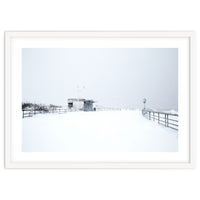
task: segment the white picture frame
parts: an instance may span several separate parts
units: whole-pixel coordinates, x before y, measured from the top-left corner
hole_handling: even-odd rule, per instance
[[[140,168],[194,168],[195,164],[195,89],[196,85],[195,70],[195,33],[191,31],[109,31],[48,31],[37,31],[31,32],[27,31],[6,31],[5,34],[5,113],[5,168],[51,168],[55,169],[80,168],[87,168],[100,169],[111,168],[115,169],[120,168],[127,169]],[[187,67],[188,73],[186,73],[187,79],[185,85],[188,89],[188,105],[186,101],[188,112],[188,116],[186,117],[188,125],[188,130],[186,130],[187,145],[186,146],[183,155],[184,159],[179,159],[179,155],[175,156],[172,160],[155,159],[153,158],[140,161],[128,159],[126,160],[115,159],[111,160],[108,158],[104,160],[104,156],[99,159],[95,160],[95,152],[91,157],[92,159],[67,159],[69,160],[63,159],[62,155],[58,155],[57,153],[51,153],[59,157],[58,159],[46,160],[38,157],[41,153],[37,153],[35,160],[30,160],[31,156],[36,156],[31,153],[23,153],[25,156],[17,156],[22,152],[17,152],[16,147],[18,138],[17,135],[20,135],[20,129],[17,128],[20,123],[19,115],[15,106],[15,101],[18,102],[16,95],[20,94],[21,83],[20,60],[21,58],[17,52],[24,47],[29,48],[37,48],[40,43],[47,48],[62,47],[64,39],[71,40],[73,47],[78,48],[80,47],[72,41],[79,39],[87,39],[96,40],[97,38],[110,40],[127,39],[127,45],[129,45],[128,40],[130,39],[134,39],[136,44],[143,47],[152,48],[162,47],[159,41],[166,40],[165,42],[166,46],[173,47],[180,44],[178,48],[182,48],[181,45],[186,49],[188,59],[188,63],[184,63]],[[141,39],[143,40],[148,39],[148,44],[144,42],[137,44],[137,40]],[[78,153],[74,157],[80,158],[83,155],[77,155]],[[86,48],[94,47],[91,43]],[[146,159],[149,155],[149,153],[141,153],[141,154],[146,154]],[[181,66],[179,66],[179,73],[182,71]],[[154,44],[154,40],[159,40],[158,42]],[[120,44],[113,44],[114,47]],[[124,45],[122,40],[120,45]],[[135,157],[135,154],[129,156]],[[15,84],[15,88],[13,88],[13,84]],[[71,158],[74,156],[70,154]],[[166,153],[160,153],[164,155]],[[182,40],[184,41],[182,45]],[[179,135],[183,133],[180,132]]]

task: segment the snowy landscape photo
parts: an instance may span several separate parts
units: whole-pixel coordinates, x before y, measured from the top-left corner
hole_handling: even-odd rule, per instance
[[[178,48],[22,48],[22,151],[25,152],[178,152],[178,57]]]

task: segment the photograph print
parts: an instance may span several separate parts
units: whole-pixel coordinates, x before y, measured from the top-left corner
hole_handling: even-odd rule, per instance
[[[178,48],[22,48],[22,152],[178,152],[178,135],[179,131],[178,126]]]

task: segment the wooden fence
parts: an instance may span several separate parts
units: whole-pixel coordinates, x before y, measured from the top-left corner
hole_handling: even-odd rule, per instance
[[[152,120],[158,122],[160,124],[178,131],[178,114],[167,113],[165,112],[160,112],[149,110],[145,110],[147,109],[143,110],[142,111],[143,116],[150,120]]]
[[[31,117],[37,114],[52,113],[61,113],[59,114],[64,113],[66,113],[68,110],[64,108],[55,108],[57,109],[45,110],[36,110],[38,109],[34,110],[22,110],[22,118],[29,117]]]

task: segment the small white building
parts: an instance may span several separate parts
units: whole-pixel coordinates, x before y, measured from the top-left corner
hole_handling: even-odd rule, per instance
[[[92,100],[88,100],[80,98],[72,98],[68,99],[68,109],[72,111],[94,111],[95,109],[94,110],[93,105],[94,101]]]

